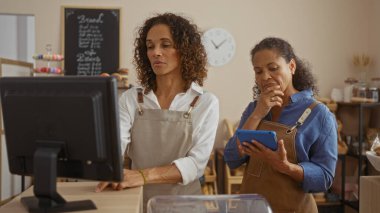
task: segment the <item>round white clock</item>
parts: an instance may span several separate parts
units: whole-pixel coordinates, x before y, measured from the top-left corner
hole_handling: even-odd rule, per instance
[[[233,57],[235,53],[236,46],[235,41],[233,37],[227,30],[220,28],[211,28],[204,33],[202,37],[202,42],[206,50],[208,61],[209,64],[213,66],[221,66],[227,64]]]

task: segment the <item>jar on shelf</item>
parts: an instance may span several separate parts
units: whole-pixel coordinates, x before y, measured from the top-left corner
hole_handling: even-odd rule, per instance
[[[359,82],[355,84],[353,90],[353,97],[360,98],[362,98],[364,101],[367,97],[367,84],[362,82]]]
[[[358,85],[357,96],[357,97],[362,98],[366,98],[367,96],[367,87],[363,85]]]
[[[354,78],[348,78],[345,80],[344,93],[343,91],[344,95],[343,94],[344,98],[343,97],[344,102],[351,102],[351,97],[352,99],[354,86],[358,81]]]
[[[373,101],[374,102],[379,102],[379,88],[375,87],[372,87],[368,88],[367,98]]]
[[[352,102],[364,102],[362,103],[368,102],[372,102],[371,100],[367,98],[368,90],[367,86],[364,84],[359,82],[359,83],[354,86],[353,93],[353,97],[351,99]]]
[[[371,99],[375,102],[380,102],[380,96],[379,98],[380,92],[380,77],[373,77],[371,80],[369,91],[369,95]]]

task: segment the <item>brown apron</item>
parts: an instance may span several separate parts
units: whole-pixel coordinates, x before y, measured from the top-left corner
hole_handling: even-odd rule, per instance
[[[292,179],[288,176],[274,170],[270,165],[254,156],[250,156],[250,159],[244,175],[241,187],[241,194],[256,193],[263,195],[268,201],[271,207],[275,213],[317,213],[318,211],[315,201],[312,195],[303,191],[299,183]],[[295,138],[298,127],[302,125],[304,121],[308,116],[313,108],[319,103],[315,102],[309,106],[302,115],[295,126],[291,127],[275,122],[262,120],[257,129],[260,130],[272,130],[276,132],[278,139],[283,139],[286,151],[287,151],[287,158],[289,162],[296,164],[298,163],[295,145]]]
[[[132,169],[143,169],[162,166],[169,165],[176,159],[186,157],[193,144],[192,141],[192,130],[191,111],[200,96],[196,97],[191,104],[188,111],[175,111],[156,109],[145,109],[141,108],[143,101],[142,90],[138,90],[138,99],[139,107],[136,111],[131,133],[131,141],[127,152],[132,162]],[[146,212],[146,206],[149,199],[157,195],[194,195],[201,194],[200,182],[198,179],[186,185],[174,184],[148,184],[143,186],[143,204],[144,212]]]

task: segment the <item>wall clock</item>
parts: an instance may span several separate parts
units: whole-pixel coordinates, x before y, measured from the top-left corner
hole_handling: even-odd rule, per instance
[[[236,46],[235,41],[233,37],[227,30],[220,28],[211,28],[205,32],[202,36],[202,42],[206,50],[208,61],[209,64],[213,66],[221,66],[227,64],[233,57],[235,53]]]

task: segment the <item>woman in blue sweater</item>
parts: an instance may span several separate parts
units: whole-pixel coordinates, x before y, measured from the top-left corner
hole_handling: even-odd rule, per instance
[[[314,199],[310,193],[325,191],[331,186],[334,176],[337,158],[337,127],[335,118],[325,105],[321,104],[314,99],[314,94],[317,90],[314,79],[308,67],[295,54],[290,44],[282,39],[270,37],[263,40],[251,50],[251,58],[255,75],[255,85],[253,89],[254,101],[249,103],[242,115],[240,123],[238,128],[254,130],[272,130],[277,132],[278,148],[275,152],[256,142],[239,141],[235,134],[227,143],[224,154],[224,158],[229,167],[233,169],[246,162],[248,162],[241,187],[241,193],[259,193],[266,198],[275,212],[318,212]]]

